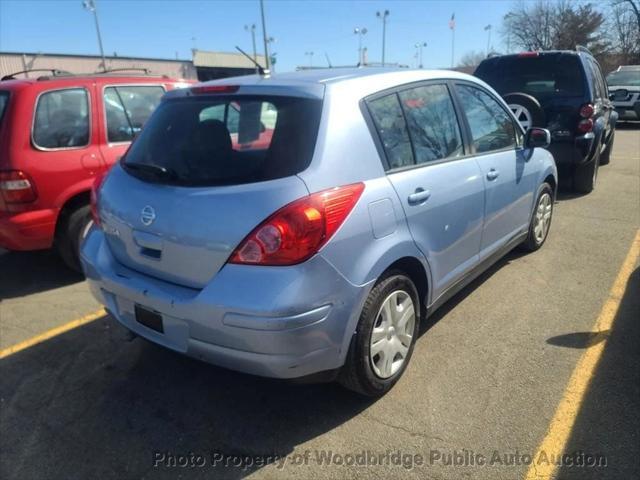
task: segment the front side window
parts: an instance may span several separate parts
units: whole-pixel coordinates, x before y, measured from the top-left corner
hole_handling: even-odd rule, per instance
[[[512,119],[497,101],[479,88],[457,84],[456,88],[471,131],[473,145],[476,153],[482,153],[516,147],[516,130]]]
[[[76,148],[88,145],[90,128],[89,116],[88,95],[86,90],[82,88],[77,88],[42,93],[38,99],[33,130],[33,140],[36,146],[42,148]]]
[[[410,140],[403,112],[396,93],[377,98],[368,102],[369,108],[376,128],[378,132],[386,154],[390,169],[399,168],[415,164]]]
[[[129,142],[140,132],[144,124],[156,108],[164,94],[164,89],[160,86],[116,86],[104,88],[104,102],[106,114],[107,138],[109,143],[120,142]]]
[[[464,155],[460,131],[452,101],[446,85],[429,85],[402,91],[399,95],[406,117],[411,139],[415,151],[416,163],[420,164],[447,158],[458,157]]]

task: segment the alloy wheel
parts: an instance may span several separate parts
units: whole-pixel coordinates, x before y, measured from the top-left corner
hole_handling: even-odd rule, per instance
[[[532,116],[528,109],[521,105],[517,104],[508,104],[509,107],[512,112],[525,131],[529,129],[532,125]]]
[[[545,239],[549,229],[552,213],[552,208],[553,208],[551,195],[545,192],[540,198],[535,212],[534,233],[535,241],[539,246]]]

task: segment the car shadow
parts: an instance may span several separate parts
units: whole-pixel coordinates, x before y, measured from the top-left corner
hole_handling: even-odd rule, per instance
[[[607,343],[582,402],[564,452],[567,456],[583,453],[583,463],[588,463],[587,454],[596,461],[605,457],[604,463],[600,460],[600,466],[561,466],[557,479],[623,479],[640,478],[640,402],[640,295],[640,267],[631,275],[611,330],[607,332],[572,333],[560,337],[575,338],[571,342],[559,341],[559,336],[548,340],[550,344],[572,348],[591,348],[606,337]]]
[[[0,478],[134,478],[183,475],[198,478],[242,478],[283,456],[291,454],[295,447],[343,424],[374,403],[333,384],[302,385],[240,374],[212,366],[169,351],[139,338],[131,340],[125,329],[109,316],[105,317],[0,360],[1,435],[0,440]],[[206,466],[176,467],[171,461],[191,453],[203,456]],[[221,461],[215,468],[210,462],[217,459]],[[155,467],[154,460],[162,460]]]
[[[85,280],[82,275],[69,269],[53,250],[44,250],[42,251],[22,252],[0,251],[0,300],[14,298],[57,288]]]

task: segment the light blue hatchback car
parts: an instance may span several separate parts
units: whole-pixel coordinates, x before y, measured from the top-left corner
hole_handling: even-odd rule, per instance
[[[270,377],[287,378],[332,375],[347,387],[366,395],[380,396],[390,389],[407,368],[422,320],[495,261],[518,245],[532,251],[541,247],[549,230],[557,182],[554,158],[543,148],[549,145],[549,132],[535,127],[525,134],[505,103],[489,86],[473,77],[450,71],[367,69],[313,71],[279,75],[232,78],[169,92],[121,161],[93,190],[95,225],[86,237],[80,258],[93,294],[119,322],[135,333],[168,348],[230,369]]]

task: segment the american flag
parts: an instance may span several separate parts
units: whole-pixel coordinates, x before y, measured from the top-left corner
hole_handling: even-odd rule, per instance
[[[455,13],[452,13],[451,19],[449,20],[449,24],[448,24],[450,29],[455,29]]]

